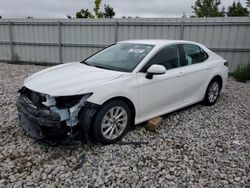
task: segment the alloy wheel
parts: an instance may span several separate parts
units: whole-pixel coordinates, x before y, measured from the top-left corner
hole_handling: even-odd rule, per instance
[[[218,83],[219,82],[213,82],[209,88],[208,95],[208,99],[210,103],[213,103],[218,97],[220,89],[220,87]]]
[[[128,116],[127,112],[123,107],[119,106],[115,106],[108,110],[106,114],[104,116],[101,125],[101,132],[103,136],[107,139],[112,140],[118,138],[124,131],[127,125],[128,120]]]

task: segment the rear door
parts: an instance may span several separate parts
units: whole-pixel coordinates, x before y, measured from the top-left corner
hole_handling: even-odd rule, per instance
[[[208,57],[207,53],[202,49],[199,46],[191,44],[182,44],[182,52],[184,56],[183,73],[183,78],[184,78],[186,82],[186,86],[187,86],[185,90],[184,103],[191,103],[196,102],[203,99],[205,92],[207,86],[205,84],[208,78],[209,74],[209,70],[208,68],[209,62],[207,61]]]

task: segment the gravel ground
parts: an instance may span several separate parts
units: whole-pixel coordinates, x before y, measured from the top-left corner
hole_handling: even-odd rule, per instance
[[[38,143],[24,134],[22,130],[18,125],[18,119],[15,104],[16,95],[25,77],[47,67],[37,66],[1,64],[0,69],[0,169],[0,187],[38,186],[43,187],[78,187],[82,186],[93,187],[203,187],[249,187],[250,183],[250,83],[240,83],[230,78],[225,92],[213,107],[206,107],[200,104],[166,115],[158,131],[154,133],[146,131],[143,125],[137,127],[126,135],[123,141],[145,141],[149,143],[139,145],[134,144],[122,145],[118,144],[103,146],[93,144],[69,148],[48,146]]]

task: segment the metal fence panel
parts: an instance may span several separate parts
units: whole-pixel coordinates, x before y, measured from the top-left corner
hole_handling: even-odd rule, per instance
[[[0,45],[0,58],[4,60],[10,60],[11,58],[11,54],[9,45]]]
[[[12,27],[13,34],[12,32],[13,37],[13,41],[18,42],[24,42],[43,43],[54,43],[58,42],[58,37],[57,26],[38,25],[13,25]]]
[[[0,41],[4,42],[8,42],[10,40],[9,37],[9,25],[1,25],[0,28]]]
[[[59,55],[57,47],[45,46],[31,46],[19,45],[15,45],[14,49],[15,53],[14,57],[15,59],[15,61],[19,61],[36,63],[58,63]]]
[[[181,39],[194,41],[202,43],[229,61],[230,67],[230,72],[232,72],[238,67],[250,63],[250,17],[220,17],[218,18],[144,18],[122,19],[28,19],[0,19],[0,61],[16,61],[38,63],[51,63],[53,64],[74,61],[79,61],[106,46],[122,40],[135,39]]]
[[[86,48],[78,47],[63,47],[62,52],[63,50],[63,61],[66,62],[75,61],[79,61],[77,62],[81,61],[92,54],[98,51],[99,49],[100,51],[100,48],[84,47]]]
[[[109,44],[114,42],[114,28],[111,26],[77,26],[79,25],[74,26],[70,25],[71,26],[65,25],[67,26],[62,26],[62,43],[71,44]]]

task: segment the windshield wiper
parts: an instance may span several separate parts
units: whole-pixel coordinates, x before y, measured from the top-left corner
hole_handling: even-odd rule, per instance
[[[92,64],[88,63],[85,61],[82,62],[82,63],[87,65],[90,66],[96,67],[99,68],[106,69],[110,70],[110,68],[97,64]]]
[[[98,68],[100,68],[109,70],[113,70],[109,68],[101,65],[91,65]]]
[[[90,66],[104,69],[111,70],[115,70],[113,69],[99,64],[91,64],[85,61],[82,61],[82,63],[87,65]]]

